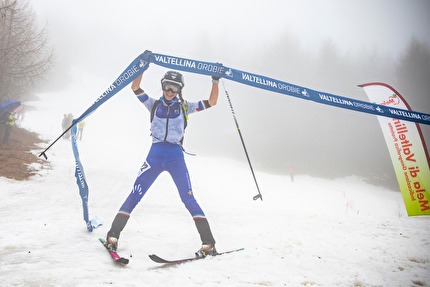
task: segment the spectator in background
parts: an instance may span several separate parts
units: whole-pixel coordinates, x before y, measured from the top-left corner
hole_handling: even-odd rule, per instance
[[[12,110],[9,110],[5,115],[3,120],[1,121],[4,123],[5,127],[4,131],[3,144],[6,145],[10,145],[9,142],[9,138],[11,134],[13,126],[15,125],[15,115]]]
[[[296,170],[295,171],[295,167],[294,165],[290,165],[288,169],[289,171],[291,182],[294,182],[294,178]]]
[[[64,115],[62,123],[63,132],[67,130],[68,131],[63,135],[64,140],[65,139],[69,139],[71,134],[70,126],[72,125],[73,120],[73,116],[70,112],[67,116],[67,114],[64,114]],[[70,129],[68,130],[66,129]]]
[[[83,129],[84,129],[86,123],[84,122],[86,121],[82,121],[78,123],[78,129],[77,138],[79,138],[79,140],[82,140]]]
[[[68,127],[67,126],[67,120],[68,118],[67,114],[64,114],[62,122],[62,129],[64,133]],[[63,139],[66,139],[66,134],[64,134],[63,137]]]

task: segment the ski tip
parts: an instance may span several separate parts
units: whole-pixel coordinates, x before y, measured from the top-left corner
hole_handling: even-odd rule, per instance
[[[234,249],[222,252],[217,253],[215,256],[217,255],[221,255],[226,254],[237,252],[245,250],[245,248],[236,248],[238,249]]]
[[[150,259],[157,263],[166,264],[180,264],[192,261],[194,261],[207,258],[209,256],[201,257],[192,257],[180,259],[172,260],[167,260],[160,257],[154,254],[150,254],[152,255],[148,255]],[[239,249],[234,249],[222,252],[212,255],[213,256],[217,256],[230,253],[236,252],[244,250],[244,248],[237,248]]]
[[[115,260],[115,262],[123,265],[127,265],[129,263],[129,259],[128,258],[120,257],[122,258],[117,258],[119,259]]]
[[[149,258],[153,261],[159,263],[168,263],[168,261],[163,259],[158,256],[154,254],[150,254],[152,255],[149,255]]]

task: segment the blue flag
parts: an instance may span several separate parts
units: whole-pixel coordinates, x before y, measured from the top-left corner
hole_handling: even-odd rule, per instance
[[[81,115],[76,119],[73,120],[71,131],[71,138],[72,148],[75,159],[75,172],[76,182],[78,186],[80,196],[82,200],[83,216],[87,226],[87,230],[91,232],[101,224],[97,218],[90,220],[89,215],[88,201],[89,189],[86,180],[83,166],[80,159],[76,137],[77,131],[77,123],[83,120],[109,99],[133,81],[136,77],[144,72],[149,67],[149,57],[147,51],[135,59],[120,75],[98,99]]]

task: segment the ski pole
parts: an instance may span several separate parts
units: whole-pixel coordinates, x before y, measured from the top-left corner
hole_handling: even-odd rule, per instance
[[[251,172],[258,192],[258,194],[253,197],[253,200],[261,199],[261,201],[263,200],[257,180],[250,160],[249,155],[246,148],[242,134],[237,120],[229,94],[225,87],[224,81],[221,79],[226,96],[229,103],[230,107],[235,123],[239,136],[241,140],[242,146],[244,150]]]
[[[47,160],[47,157],[46,152],[61,138],[77,123],[75,121],[71,126],[64,131],[59,137],[58,135],[58,138],[53,141],[45,150],[40,153],[38,157],[44,156],[42,157],[46,158],[44,159]]]

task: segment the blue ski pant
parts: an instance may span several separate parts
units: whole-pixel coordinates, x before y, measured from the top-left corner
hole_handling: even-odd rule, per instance
[[[177,188],[182,201],[194,219],[205,218],[205,215],[193,195],[191,183],[187,167],[184,159],[184,155],[181,145],[162,142],[160,143],[154,143],[151,147],[145,162],[140,169],[132,191],[121,207],[119,213],[130,214],[143,197],[156,179],[163,171],[167,171],[171,176]]]

